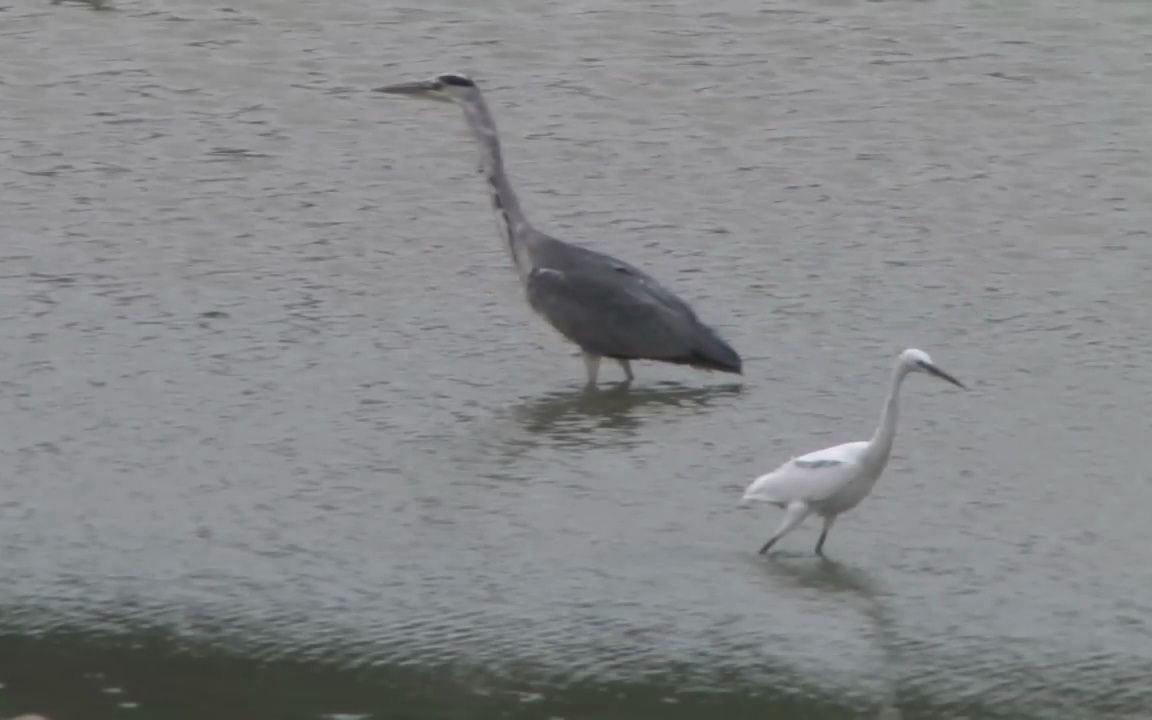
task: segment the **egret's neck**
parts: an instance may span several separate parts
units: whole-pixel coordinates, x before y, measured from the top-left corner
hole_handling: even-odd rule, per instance
[[[879,461],[886,461],[892,448],[895,435],[898,416],[899,393],[903,382],[909,371],[905,365],[899,362],[892,372],[889,392],[883,408],[879,425],[872,438],[866,451],[869,457]]]
[[[521,209],[519,201],[506,175],[496,126],[483,98],[477,93],[473,99],[461,105],[468,123],[479,145],[481,157],[479,170],[487,181],[497,221],[498,230],[503,238],[519,273],[523,279],[533,267],[530,254],[530,227]]]

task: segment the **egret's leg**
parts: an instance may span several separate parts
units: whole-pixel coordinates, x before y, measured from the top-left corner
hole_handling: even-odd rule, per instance
[[[817,555],[823,556],[822,548],[826,539],[827,535],[833,524],[836,516],[832,515],[825,518],[823,528],[816,545],[815,551]]]
[[[634,376],[630,366],[630,361],[626,359],[617,360],[625,374],[625,383],[630,383],[634,380]]]
[[[771,547],[777,541],[800,524],[807,516],[810,512],[809,506],[803,502],[793,502],[787,506],[782,522],[772,537],[763,545],[759,551],[760,554],[765,554]]]
[[[597,384],[598,372],[601,359],[600,356],[585,352],[583,356],[587,374],[587,385],[594,386]]]

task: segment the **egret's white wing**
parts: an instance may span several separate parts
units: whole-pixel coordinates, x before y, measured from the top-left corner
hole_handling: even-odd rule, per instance
[[[842,444],[819,450],[794,458],[790,462],[801,466],[816,467],[824,465],[855,463],[868,445],[867,441],[856,441]]]
[[[844,444],[820,450],[791,459],[770,473],[760,476],[749,485],[743,497],[744,501],[759,501],[782,504],[799,501],[807,503],[818,502],[831,496],[851,480],[857,471],[857,460],[868,443],[862,441]]]

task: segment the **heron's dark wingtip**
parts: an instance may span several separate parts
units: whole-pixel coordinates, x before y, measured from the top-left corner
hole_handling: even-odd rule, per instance
[[[742,364],[740,358],[733,352],[731,357],[718,356],[714,354],[705,354],[697,351],[688,361],[688,364],[694,367],[733,374],[742,375]]]
[[[693,353],[693,365],[700,367],[733,374],[742,375],[742,359],[738,353],[710,329],[701,345]]]
[[[741,376],[743,375],[742,366],[737,365],[733,367],[719,368],[720,371]]]

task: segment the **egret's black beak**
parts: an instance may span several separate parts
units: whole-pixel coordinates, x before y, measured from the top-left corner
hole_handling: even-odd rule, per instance
[[[966,386],[954,377],[933,364],[921,362],[919,365],[929,373],[937,377],[953,384],[961,388],[967,390]]]
[[[375,88],[376,92],[417,97],[423,97],[431,99],[440,99],[437,91],[441,89],[440,83],[435,81],[430,80],[428,81],[421,81],[401,83]]]

